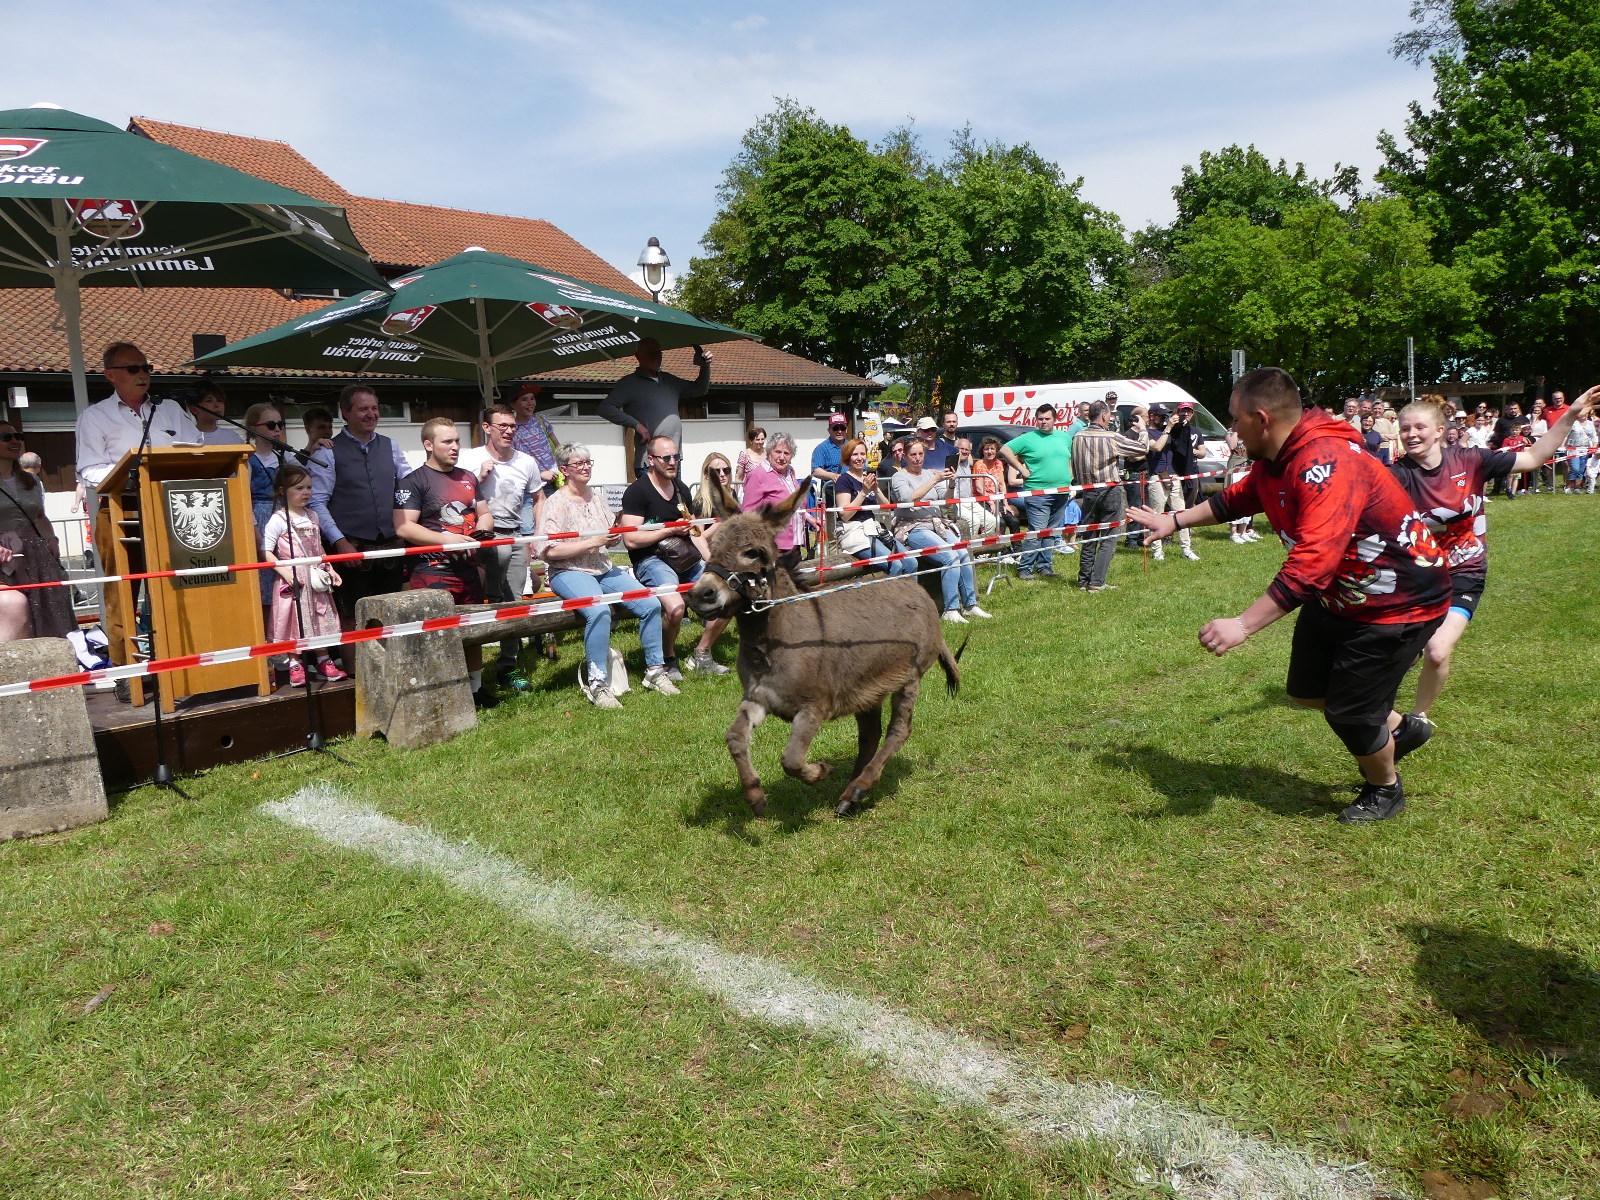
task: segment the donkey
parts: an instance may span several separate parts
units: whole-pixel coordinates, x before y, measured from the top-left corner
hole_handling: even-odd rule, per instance
[[[706,619],[737,615],[740,638],[737,666],[745,694],[725,737],[747,801],[756,817],[766,814],[766,795],[749,756],[752,731],[770,714],[792,723],[792,730],[781,761],[785,772],[815,786],[831,772],[828,764],[807,762],[808,749],[824,722],[853,713],[858,725],[858,752],[850,780],[835,808],[836,815],[847,816],[879,779],[886,762],[906,742],[922,676],[938,660],[952,695],[960,688],[957,660],[943,641],[937,603],[909,575],[863,588],[767,607],[765,602],[803,594],[790,573],[779,566],[774,534],[788,525],[806,493],[803,487],[783,501],[725,520],[710,535],[711,556],[703,575],[687,595],[687,603]],[[891,701],[888,734],[883,736],[882,703]]]

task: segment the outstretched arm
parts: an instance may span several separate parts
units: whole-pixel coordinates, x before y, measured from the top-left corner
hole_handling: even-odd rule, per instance
[[[1595,385],[1575,400],[1561,418],[1550,427],[1530,449],[1518,451],[1512,472],[1533,471],[1547,463],[1564,444],[1574,422],[1600,404],[1600,385]]]

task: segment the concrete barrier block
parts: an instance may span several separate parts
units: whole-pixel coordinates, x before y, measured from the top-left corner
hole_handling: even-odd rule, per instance
[[[440,743],[477,726],[460,629],[439,631],[357,644],[355,662],[357,735],[367,737],[381,734],[393,745],[407,749]],[[356,614],[358,628],[396,624],[452,615],[456,611],[449,594],[435,590],[416,590],[368,597],[357,601]]]
[[[83,688],[71,687],[0,699],[0,730],[4,730],[5,748],[0,753],[0,840],[69,830],[107,817],[108,809]],[[0,643],[0,684],[73,673],[81,669],[69,644],[62,638],[42,638]]]

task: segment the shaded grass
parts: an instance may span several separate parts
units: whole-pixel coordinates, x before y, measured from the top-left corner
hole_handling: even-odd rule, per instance
[[[785,727],[758,730],[755,759],[770,788],[772,818],[749,819],[720,739],[738,697],[735,680],[691,680],[677,700],[634,692],[621,713],[595,713],[568,684],[579,647],[569,639],[553,685],[501,705],[472,736],[406,755],[378,743],[344,743],[353,769],[306,758],[228,768],[194,781],[194,807],[150,791],[129,795],[103,827],[5,848],[4,1057],[0,1194],[41,1195],[919,1196],[938,1186],[996,1197],[1146,1195],[1105,1152],[1039,1155],[823,1046],[737,1024],[709,1001],[598,963],[427,881],[320,847],[253,814],[253,806],[323,777],[396,817],[482,843],[668,926],[760,954],[1024,1053],[1060,1075],[1147,1087],[1254,1131],[1407,1174],[1439,1169],[1538,1198],[1600,1192],[1600,1080],[1594,695],[1592,502],[1559,497],[1493,507],[1491,586],[1436,713],[1442,731],[1407,767],[1408,815],[1370,830],[1335,824],[1355,775],[1321,720],[1281,704],[1288,621],[1220,661],[1199,653],[1193,633],[1206,616],[1236,612],[1261,591],[1281,552],[1201,535],[1202,563],[1116,558],[1117,591],[1089,597],[1056,581],[999,589],[964,658],[961,698],[926,688],[911,742],[859,820],[827,815],[853,753],[853,724],[831,725],[815,744],[837,776],[810,790],[777,770]],[[108,982],[118,989],[91,1018],[75,1015]]]

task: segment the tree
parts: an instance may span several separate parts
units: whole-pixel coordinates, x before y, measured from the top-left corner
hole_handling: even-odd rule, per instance
[[[1485,301],[1485,336],[1474,357],[1481,371],[1531,377],[1548,374],[1573,387],[1587,384],[1600,369],[1600,106],[1600,0],[1429,0],[1413,7],[1413,16],[1427,24],[1395,47],[1403,57],[1430,54],[1435,83],[1434,110],[1412,105],[1404,148],[1388,133],[1380,139],[1387,165],[1379,179],[1396,194],[1407,198],[1436,230],[1441,253],[1471,271]]]
[[[1080,180],[1068,182],[1059,168],[1025,144],[978,143],[966,129],[955,136],[948,160],[929,177],[929,200],[920,245],[924,251],[921,310],[909,331],[903,355],[915,395],[928,395],[935,377],[942,377],[946,397],[975,384],[1034,382],[1099,374],[1111,358],[1126,264],[1126,248],[1119,222],[1079,197]]]
[[[1337,398],[1394,369],[1407,335],[1420,330],[1423,351],[1437,350],[1437,343],[1470,328],[1477,301],[1467,269],[1436,263],[1429,249],[1430,231],[1402,198],[1360,201],[1347,211],[1322,198],[1286,210],[1278,227],[1253,223],[1245,217],[1214,211],[1198,216],[1174,248],[1172,274],[1135,298],[1136,315],[1156,345],[1180,361],[1224,363],[1231,348],[1247,347],[1252,361],[1284,366],[1317,398]]]
[[[1253,146],[1230,145],[1220,150],[1202,152],[1197,166],[1185,165],[1173,193],[1178,215],[1170,226],[1150,225],[1133,236],[1130,243],[1130,306],[1123,325],[1122,348],[1125,372],[1172,379],[1216,404],[1228,395],[1230,350],[1243,345],[1256,362],[1276,362],[1266,346],[1236,340],[1243,335],[1239,322],[1215,319],[1173,327],[1175,296],[1215,295],[1216,279],[1191,278],[1166,288],[1154,299],[1145,298],[1152,290],[1198,270],[1221,270],[1237,291],[1261,281],[1252,278],[1248,256],[1239,262],[1237,272],[1223,266],[1231,259],[1216,242],[1225,228],[1234,240],[1268,245],[1280,240],[1248,233],[1247,229],[1280,230],[1289,214],[1304,206],[1322,204],[1337,194],[1353,204],[1360,187],[1354,169],[1339,167],[1326,182],[1310,176],[1303,164],[1273,163]],[[1189,246],[1200,233],[1212,240],[1198,247]]]
[[[726,172],[720,194],[722,206],[679,288],[680,301],[692,311],[748,329],[781,348],[859,374],[866,374],[882,355],[900,345],[924,275],[915,245],[926,189],[916,175],[915,141],[907,135],[895,139],[885,152],[874,151],[843,127],[831,125],[790,101],[784,101],[747,133],[740,152]]]

